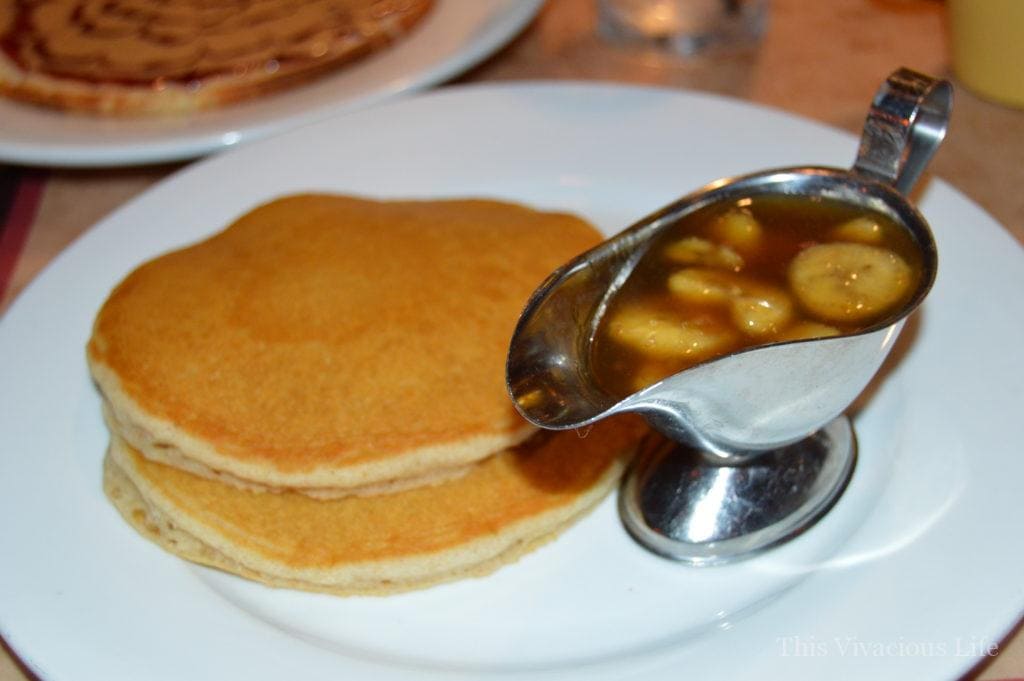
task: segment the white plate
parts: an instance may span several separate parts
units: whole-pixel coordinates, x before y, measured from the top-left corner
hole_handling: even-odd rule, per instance
[[[304,85],[220,109],[184,117],[111,119],[56,111],[0,98],[0,161],[32,165],[69,166],[116,166],[188,159],[382,101],[397,95],[440,83],[473,66],[506,44],[534,17],[544,0],[437,0],[430,13],[410,33],[381,52]]]
[[[767,167],[805,163],[849,165],[856,151],[855,138],[781,113],[703,95],[596,85],[525,85],[453,88],[323,122],[214,157],[181,172],[110,216],[59,257],[18,299],[1,325],[0,480],[0,632],[44,679],[472,678],[502,672],[502,678],[744,678],[842,678],[853,664],[859,679],[946,679],[962,673],[1021,615],[1024,591],[1019,505],[1024,462],[1015,439],[1024,374],[1017,352],[1024,325],[1016,296],[1024,289],[1024,264],[1019,247],[983,212],[941,181],[929,181],[920,202],[935,231],[941,255],[939,281],[856,420],[862,450],[851,486],[823,521],[787,546],[745,563],[710,569],[686,568],[649,555],[630,542],[617,521],[612,498],[557,541],[490,576],[390,598],[341,598],[271,589],[176,559],[140,537],[124,523],[100,492],[100,468],[106,437],[82,355],[92,318],[111,287],[138,262],[206,235],[262,201],[291,191],[324,190],[388,197],[491,196],[577,211],[609,232],[716,177]]]

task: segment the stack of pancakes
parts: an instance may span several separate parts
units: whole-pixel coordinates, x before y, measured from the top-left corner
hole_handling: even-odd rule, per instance
[[[504,388],[504,358],[516,320],[531,291],[552,269],[599,240],[599,235],[579,218],[484,200],[379,202],[338,196],[307,195],[282,198],[252,211],[209,240],[142,264],[114,290],[97,317],[88,349],[89,366],[101,393],[111,438],[104,475],[106,493],[133,527],[178,555],[274,585],[340,593],[376,593],[407,589],[493,569],[554,535],[592,506],[612,487],[639,434],[633,421],[608,422],[582,438],[575,433],[537,434],[517,415]]]

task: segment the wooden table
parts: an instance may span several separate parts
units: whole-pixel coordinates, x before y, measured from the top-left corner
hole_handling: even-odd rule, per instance
[[[711,91],[790,111],[859,135],[867,104],[883,77],[900,65],[934,75],[950,77],[944,4],[937,0],[832,0],[823,3],[804,0],[772,0],[771,21],[763,43],[755,54],[690,63],[609,45],[595,36],[596,18],[592,0],[550,0],[529,28],[500,53],[460,78],[457,83],[525,79],[574,79],[638,83]],[[8,228],[0,240],[0,310],[64,247],[104,215],[181,166],[165,166],[108,170],[21,169],[0,167],[0,172],[20,180],[14,206],[21,214],[8,217]],[[952,126],[930,169],[983,207],[1024,243],[1024,112],[986,102],[958,85]],[[999,644],[999,654],[982,662],[968,679],[1024,679],[1024,632]],[[20,681],[31,676],[6,649],[0,652],[0,681]]]

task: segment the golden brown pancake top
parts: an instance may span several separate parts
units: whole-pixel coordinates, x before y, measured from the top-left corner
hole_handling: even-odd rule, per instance
[[[573,431],[554,434],[543,433],[520,446],[483,461],[458,480],[388,495],[318,501],[296,493],[267,494],[238,489],[147,460],[129,447],[130,462],[152,492],[164,498],[176,511],[218,534],[235,547],[292,568],[329,568],[344,564],[393,559],[435,553],[499,533],[518,521],[526,521],[569,503],[595,485],[614,462],[631,451],[643,429],[638,420],[610,420],[595,426],[585,438]]]
[[[578,218],[485,200],[380,202],[328,195],[304,195],[280,199],[251,211],[221,233],[194,246],[159,257],[135,270],[115,289],[97,317],[89,349],[92,362],[107,366],[119,380],[119,389],[143,411],[214,447],[221,455],[286,471],[309,470],[384,458],[425,447],[458,443],[474,436],[511,433],[524,427],[504,389],[504,362],[513,327],[530,293],[551,270],[600,239],[594,229]]]

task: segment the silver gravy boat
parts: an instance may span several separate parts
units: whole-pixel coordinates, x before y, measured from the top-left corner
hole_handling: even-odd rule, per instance
[[[528,421],[547,429],[579,428],[622,411],[640,413],[658,433],[644,440],[618,496],[620,514],[629,533],[644,546],[661,555],[696,564],[721,563],[754,554],[800,533],[824,514],[843,491],[851,475],[856,454],[855,435],[844,412],[877,372],[909,316],[926,296],[936,276],[937,250],[927,223],[906,197],[944,136],[951,107],[952,85],[902,68],[883,82],[871,105],[852,170],[817,167],[782,168],[716,181],[647,217],[550,274],[529,300],[512,338],[507,363],[507,389],[520,412]],[[768,194],[824,197],[885,214],[906,229],[920,253],[923,273],[916,291],[901,309],[861,333],[772,344],[745,349],[696,365],[620,400],[599,389],[592,371],[590,349],[600,318],[656,236],[685,216],[708,205]]]

